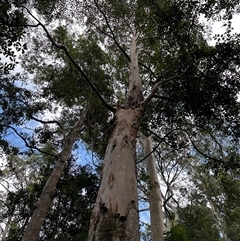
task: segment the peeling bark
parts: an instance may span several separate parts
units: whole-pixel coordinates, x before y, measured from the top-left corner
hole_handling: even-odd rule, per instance
[[[72,130],[66,138],[64,146],[62,150],[58,155],[57,163],[54,169],[48,179],[43,189],[40,197],[36,205],[36,208],[28,224],[21,241],[37,241],[39,238],[39,234],[44,221],[48,212],[53,199],[56,195],[55,189],[61,175],[64,169],[67,159],[71,153],[72,147],[78,136],[80,130],[87,115],[88,109],[86,109],[83,113],[80,118],[76,123]]]
[[[147,172],[149,177],[149,182],[148,184],[150,196],[149,194],[150,215],[151,225],[151,233],[152,241],[163,241],[163,234],[164,228],[163,221],[162,202],[162,198],[159,181],[158,179],[157,172],[155,165],[154,155],[150,152],[152,152],[153,148],[152,147],[152,142],[150,137],[143,136],[143,141],[145,153],[146,157],[148,154],[149,156],[146,159]]]

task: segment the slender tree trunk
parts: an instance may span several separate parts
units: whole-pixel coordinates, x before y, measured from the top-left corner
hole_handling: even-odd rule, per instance
[[[163,241],[163,234],[164,228],[163,221],[162,202],[162,198],[159,181],[158,179],[157,172],[155,165],[155,160],[154,156],[152,152],[153,151],[151,137],[149,136],[150,137],[143,136],[143,141],[145,153],[146,156],[149,155],[146,159],[146,163],[147,171],[149,178],[149,199],[150,211],[151,229],[151,233],[152,241]]]
[[[115,125],[112,133],[109,139],[105,155],[101,182],[97,197],[96,204],[91,217],[88,241],[139,241],[139,236],[138,200],[137,190],[136,171],[136,157],[135,153],[136,147],[136,140],[140,122],[143,114],[143,107],[140,106],[143,99],[142,92],[141,81],[139,73],[136,46],[136,36],[134,34],[130,48],[131,57],[130,68],[129,89],[129,93],[127,102],[117,109],[115,113]]]
[[[9,231],[9,230],[11,223],[12,216],[8,217],[7,223],[6,223],[2,233],[2,240],[4,240],[6,238]]]
[[[83,113],[80,118],[76,123],[72,130],[71,130],[66,138],[64,146],[62,150],[58,155],[57,163],[54,169],[48,179],[43,189],[40,197],[36,205],[36,208],[28,224],[23,236],[22,241],[37,241],[39,238],[39,234],[44,221],[48,212],[53,199],[56,195],[55,189],[61,175],[64,169],[67,159],[71,153],[72,147],[78,136],[80,130],[86,117],[88,111],[88,107]]]

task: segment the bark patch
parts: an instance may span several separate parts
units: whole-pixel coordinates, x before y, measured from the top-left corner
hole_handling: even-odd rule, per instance
[[[111,189],[114,183],[114,175],[111,173],[110,173],[108,181],[109,187]]]
[[[136,206],[135,201],[131,201],[128,205],[127,209],[128,209],[127,215],[125,216],[121,216],[118,214],[112,214],[109,210],[105,212],[106,211],[98,213],[98,215],[94,215],[94,222],[95,226],[93,230],[90,231],[90,233],[93,232],[91,236],[92,238],[88,240],[95,241],[129,241],[127,240],[135,241],[139,240],[138,237],[138,223],[133,222],[133,220],[138,220],[135,218],[138,214]]]

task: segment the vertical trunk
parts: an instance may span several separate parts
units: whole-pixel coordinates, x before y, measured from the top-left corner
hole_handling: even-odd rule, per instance
[[[144,111],[141,107],[141,103],[143,99],[142,92],[141,81],[139,73],[136,46],[136,36],[134,34],[130,48],[131,56],[128,101],[122,107],[116,110],[115,115],[115,126],[109,139],[105,155],[101,182],[98,193],[96,204],[91,217],[88,241],[138,241],[139,239],[138,201],[137,190],[135,153],[136,145],[136,141],[139,125]]]
[[[145,155],[149,155],[146,159],[147,172],[149,177],[149,194],[150,192],[149,199],[150,211],[151,229],[151,233],[152,241],[163,241],[163,234],[164,228],[163,221],[162,202],[162,198],[159,181],[158,178],[153,154],[151,153],[153,149],[152,146],[152,142],[150,137],[143,136],[143,142],[145,151]]]
[[[12,216],[10,216],[10,218],[9,216],[6,224],[3,230],[2,235],[2,240],[4,240],[6,238],[9,231],[9,230],[11,223]]]
[[[89,241],[116,241],[122,241],[126,240],[139,241],[138,209],[137,185],[136,178],[135,155],[136,138],[139,121],[142,115],[140,110],[124,109],[119,109],[116,113],[116,125],[109,140],[105,156],[105,161],[103,170],[101,183],[98,194],[95,208],[94,208],[91,220],[89,234]]]
[[[71,153],[72,147],[78,135],[78,133],[86,117],[88,109],[86,109],[67,137],[62,151],[58,155],[57,163],[54,169],[48,179],[43,189],[40,197],[36,205],[36,208],[28,224],[23,236],[22,241],[37,241],[39,238],[39,234],[42,226],[50,207],[52,201],[56,195],[55,190],[57,184],[65,166],[66,161],[68,157]]]

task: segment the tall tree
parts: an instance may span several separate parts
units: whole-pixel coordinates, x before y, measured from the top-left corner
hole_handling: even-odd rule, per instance
[[[23,6],[25,12],[37,26],[42,28],[52,45],[64,53],[81,76],[77,78],[79,86],[84,79],[91,89],[107,109],[114,116],[112,130],[109,136],[104,158],[104,165],[96,203],[91,220],[88,240],[128,240],[139,241],[137,185],[135,156],[136,142],[140,125],[145,126],[151,124],[155,130],[169,121],[179,127],[184,120],[190,120],[198,126],[216,127],[233,136],[238,137],[239,118],[239,104],[236,97],[239,92],[239,76],[237,71],[239,66],[239,35],[231,35],[231,19],[235,8],[239,1],[208,1],[204,2],[167,0],[163,1],[105,1],[91,0],[89,1],[50,1],[50,6],[55,6],[52,19],[48,16],[49,12],[40,8],[45,5],[35,4],[38,13],[39,19],[32,15],[33,9],[28,9]],[[72,21],[82,22],[85,29],[84,34],[98,46],[106,55],[107,64],[95,62],[94,69],[86,68],[87,60],[75,61],[71,51],[64,42],[58,43],[52,36],[53,31],[47,29],[50,21],[64,19],[66,23],[70,23],[69,15]],[[223,20],[227,22],[227,30],[226,35],[220,36],[215,46],[208,45],[204,25],[200,20],[201,16],[211,19],[221,16]],[[104,90],[109,85],[114,93],[110,92],[111,98],[107,99]],[[41,57],[39,51],[32,59]],[[104,132],[99,132],[98,139],[102,138]],[[101,78],[94,82],[99,73]],[[101,80],[105,87],[101,90]],[[43,64],[39,61],[40,67],[44,68]],[[58,82],[53,77],[53,82]]]
[[[143,136],[144,149],[146,157],[146,162],[147,172],[149,180],[148,179],[149,195],[149,207],[150,211],[151,229],[151,233],[152,241],[159,241],[163,240],[164,227],[163,222],[162,198],[162,195],[160,187],[159,179],[156,168],[155,159],[153,154],[153,150],[151,137]]]

